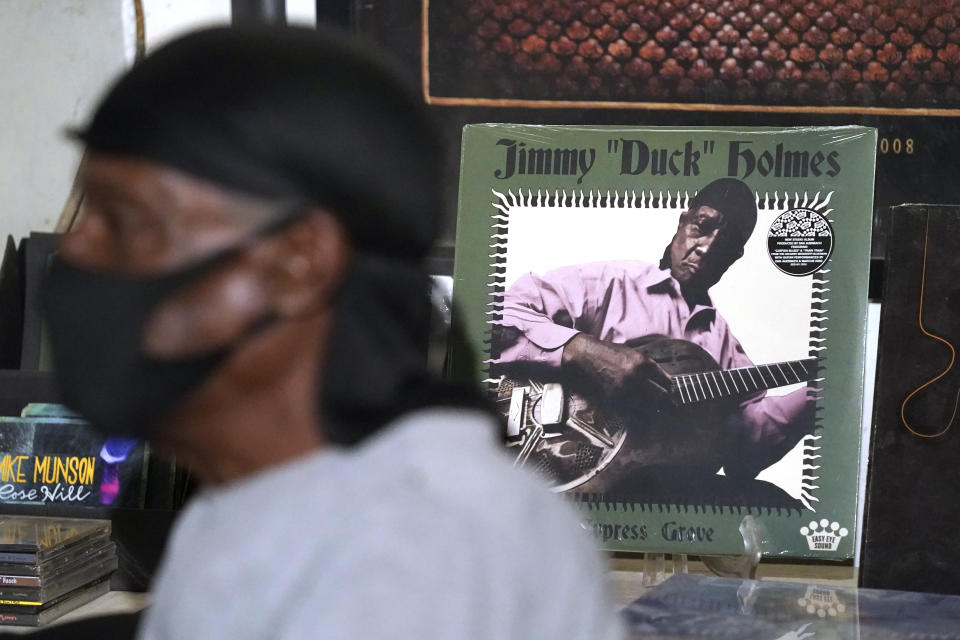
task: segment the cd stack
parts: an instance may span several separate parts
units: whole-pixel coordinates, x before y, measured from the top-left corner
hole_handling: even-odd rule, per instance
[[[0,625],[41,626],[108,592],[110,575],[118,566],[116,547],[110,539],[110,520],[101,520],[15,516],[0,518]]]

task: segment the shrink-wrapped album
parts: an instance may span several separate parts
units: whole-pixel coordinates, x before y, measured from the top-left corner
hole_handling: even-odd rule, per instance
[[[584,521],[606,549],[671,553],[732,554],[744,551],[740,524],[750,515],[765,555],[830,559],[852,558],[855,543],[863,393],[865,328],[876,137],[874,129],[858,127],[788,128],[671,128],[493,125],[469,125],[464,129],[454,284],[455,316],[460,324],[451,362],[455,373],[484,383],[504,419],[506,448],[517,464],[541,474],[553,489],[580,504]]]
[[[90,427],[89,423],[75,416],[55,414],[62,413],[61,405],[29,405],[21,417],[0,416],[0,505],[9,504],[40,506],[44,505],[142,507],[144,502],[146,487],[145,477],[148,470],[148,449],[144,443],[134,439],[104,436]]]
[[[885,640],[954,639],[960,620],[960,597],[888,590],[858,589],[824,585],[724,578],[680,574],[673,576],[625,608],[624,616],[633,638],[656,638],[660,640],[707,638],[722,640],[762,639],[767,640],[799,640],[821,638],[836,640],[880,639]]]

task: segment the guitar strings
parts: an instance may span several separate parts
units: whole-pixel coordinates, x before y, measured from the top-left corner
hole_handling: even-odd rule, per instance
[[[953,368],[956,357],[956,350],[949,341],[926,330],[923,324],[923,307],[925,288],[925,278],[927,262],[927,252],[929,233],[929,224],[930,216],[928,211],[926,222],[925,232],[918,319],[918,324],[923,334],[941,342],[949,348],[951,354],[950,361],[946,369],[914,390],[902,401],[900,414],[902,422],[907,430],[914,435],[921,438],[930,439],[939,438],[949,431],[957,415],[958,404],[960,404],[960,388],[959,388],[950,420],[942,430],[936,433],[922,433],[911,426],[905,415],[905,408],[911,398],[924,389],[942,378]]]

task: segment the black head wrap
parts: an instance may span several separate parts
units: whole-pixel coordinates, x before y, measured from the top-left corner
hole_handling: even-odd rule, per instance
[[[88,127],[76,134],[91,150],[151,160],[235,190],[260,197],[322,205],[339,218],[352,242],[355,256],[338,296],[321,400],[327,438],[344,444],[355,443],[403,410],[438,400],[423,370],[429,321],[428,282],[422,263],[440,225],[439,176],[441,145],[422,101],[371,48],[360,41],[329,30],[270,28],[216,28],[195,32],[162,47],[131,69],[106,94]]]
[[[695,212],[702,206],[708,206],[724,214],[725,225],[722,232],[722,244],[726,245],[725,251],[731,260],[713,275],[713,282],[718,281],[730,264],[741,256],[743,248],[755,228],[757,217],[757,206],[755,197],[751,189],[741,180],[734,178],[720,178],[709,183],[691,198],[687,211],[691,213]],[[669,269],[671,262],[671,244],[667,244],[660,261],[660,269]]]
[[[357,249],[418,261],[433,242],[440,221],[437,179],[441,148],[422,101],[369,46],[338,32],[289,27],[248,29],[216,28],[189,34],[157,50],[124,75],[106,94],[88,127],[76,134],[93,150],[149,159],[224,186],[263,197],[321,204],[339,213]]]
[[[702,206],[707,206],[723,213],[726,223],[726,229],[731,233],[732,241],[739,242],[740,247],[744,245],[752,233],[757,221],[757,208],[755,196],[750,188],[743,182],[735,178],[720,178],[708,184],[691,199],[688,211],[694,212]]]

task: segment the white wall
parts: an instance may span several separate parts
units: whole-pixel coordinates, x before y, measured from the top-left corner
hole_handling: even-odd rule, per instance
[[[3,0],[0,6],[0,166],[0,241],[9,233],[18,239],[33,230],[52,230],[68,197],[79,158],[79,148],[63,136],[64,126],[81,124],[108,80],[124,66],[124,33],[120,0]]]
[[[198,27],[230,23],[231,0],[142,0],[145,16],[146,46],[148,51],[176,36]],[[286,15],[288,24],[316,25],[316,7],[315,0],[286,0]]]
[[[145,19],[146,48],[148,52],[172,38],[192,29],[196,28],[230,23],[230,14],[231,0],[142,0]]]
[[[0,183],[0,243],[11,233],[17,240],[33,231],[52,231],[69,196],[81,150],[63,136],[64,127],[82,125],[110,81],[132,61],[135,48],[135,14],[132,0],[0,0]],[[177,35],[200,26],[230,23],[230,0],[143,0],[147,51]],[[316,24],[315,0],[287,0],[287,18],[291,24]]]

